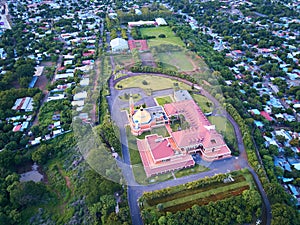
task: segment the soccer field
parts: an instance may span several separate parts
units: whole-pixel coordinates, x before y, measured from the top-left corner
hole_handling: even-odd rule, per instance
[[[142,37],[149,36],[154,36],[157,38],[150,39],[149,38],[148,43],[150,47],[159,45],[164,44],[170,44],[175,45],[184,46],[184,44],[181,39],[174,34],[170,27],[166,26],[161,26],[163,27],[154,27],[144,28],[140,28],[140,30]],[[163,38],[159,38],[160,33],[161,34],[163,34],[167,37]]]

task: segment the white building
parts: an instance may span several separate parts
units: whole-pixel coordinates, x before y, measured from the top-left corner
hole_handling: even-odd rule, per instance
[[[62,74],[56,74],[55,76],[55,80],[66,79],[70,77],[70,78],[74,77],[74,74],[72,73],[66,73]]]
[[[167,23],[164,18],[156,18],[155,20],[158,26],[165,25],[167,25]]]
[[[112,52],[116,52],[125,51],[129,49],[128,44],[126,40],[121,38],[116,38],[110,41],[110,45],[112,49]]]
[[[25,98],[20,98],[16,100],[14,106],[13,105],[12,110],[21,111],[29,112],[33,111],[33,98],[31,97],[23,97]]]
[[[77,93],[73,96],[73,99],[74,101],[83,100],[86,98],[87,98],[87,92],[85,91]]]

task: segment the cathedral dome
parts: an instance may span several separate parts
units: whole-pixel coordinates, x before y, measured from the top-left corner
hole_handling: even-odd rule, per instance
[[[143,124],[148,124],[151,120],[151,114],[146,110],[142,108],[141,107],[138,111],[137,110],[133,116],[133,121],[134,123]]]

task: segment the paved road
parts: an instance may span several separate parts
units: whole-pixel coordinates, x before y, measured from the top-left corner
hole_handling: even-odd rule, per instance
[[[263,224],[269,225],[271,222],[271,207],[268,198],[257,175],[253,169],[249,166],[241,132],[240,131],[238,125],[230,115],[225,110],[221,110],[221,114],[225,116],[233,125],[238,144],[240,155],[239,157],[234,157],[214,162],[209,165],[210,170],[205,172],[159,183],[145,186],[137,184],[134,180],[134,176],[130,164],[130,157],[127,142],[126,131],[124,127],[124,122],[127,119],[121,110],[118,96],[123,94],[122,91],[119,91],[114,88],[115,84],[121,80],[134,76],[146,75],[148,74],[134,73],[127,74],[129,75],[118,78],[115,81],[112,75],[109,81],[110,95],[108,99],[110,110],[113,111],[113,119],[120,128],[122,146],[123,162],[121,168],[128,183],[128,198],[133,225],[141,225],[143,224],[140,213],[140,209],[137,200],[144,192],[157,190],[172,186],[175,186],[189,182],[203,178],[207,176],[213,176],[216,174],[225,173],[243,168],[247,168],[252,175],[263,200],[265,207],[266,215],[263,220]],[[213,102],[216,107],[221,107],[219,102],[205,90],[201,89],[201,94],[205,96]],[[163,74],[150,74],[152,75],[164,77],[178,80],[192,86],[192,83],[183,79]],[[130,93],[134,94],[134,92],[142,94],[141,89],[136,89],[132,88]]]

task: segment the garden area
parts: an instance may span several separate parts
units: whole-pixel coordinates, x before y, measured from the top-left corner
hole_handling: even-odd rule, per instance
[[[143,201],[144,207],[156,207],[158,203],[163,205],[163,212],[175,212],[179,210],[184,210],[191,207],[195,204],[202,205],[207,204],[212,201],[216,201],[235,195],[239,195],[245,190],[253,188],[253,181],[251,175],[248,171],[240,171],[235,174],[230,176],[233,178],[230,182],[224,182],[224,178],[225,179],[229,177],[227,174],[217,175],[212,178],[207,178],[189,183],[180,186],[169,188],[168,190],[164,190],[156,191],[152,193],[147,193],[143,196],[142,201],[145,197],[145,201]]]
[[[150,47],[159,45],[164,44],[170,44],[175,45],[184,46],[184,44],[181,39],[177,36],[175,34],[171,29],[170,27],[166,26],[161,26],[159,27],[154,27],[144,28],[140,28],[141,35],[143,39],[148,39],[148,44]]]
[[[186,120],[184,116],[185,115],[180,114],[178,119],[176,118],[171,118],[171,122],[170,126],[173,132],[175,132],[179,130],[186,130],[190,128],[190,126],[188,122]]]
[[[210,178],[207,177],[200,180],[173,187],[146,193],[138,200],[142,210],[142,218],[146,224],[162,224],[154,221],[167,221],[172,218],[178,221],[189,221],[189,224],[194,224],[194,221],[199,221],[195,224],[222,224],[220,219],[218,217],[222,218],[227,221],[225,224],[244,224],[247,220],[248,224],[261,214],[261,199],[259,194],[256,190],[252,176],[246,169],[227,174],[220,174]],[[225,202],[229,205],[240,205],[236,208],[232,207],[227,207],[230,214],[223,212],[221,215],[209,216],[208,215],[213,214],[212,211],[220,211]],[[199,216],[200,211],[208,211],[206,215]]]
[[[124,101],[129,101],[130,95],[131,94],[126,93],[123,95],[119,96],[120,99]],[[139,101],[141,99],[141,95],[139,94],[132,94],[132,97],[134,101]]]
[[[177,171],[174,172],[175,177],[178,178],[186,176],[193,174],[195,174],[207,171],[210,169],[202,165],[195,164],[195,166],[190,168],[185,168],[181,170]]]
[[[173,101],[171,97],[169,96],[165,96],[163,97],[159,97],[155,98],[155,99],[158,104],[159,105],[163,106],[164,105],[170,103],[174,102]]]

